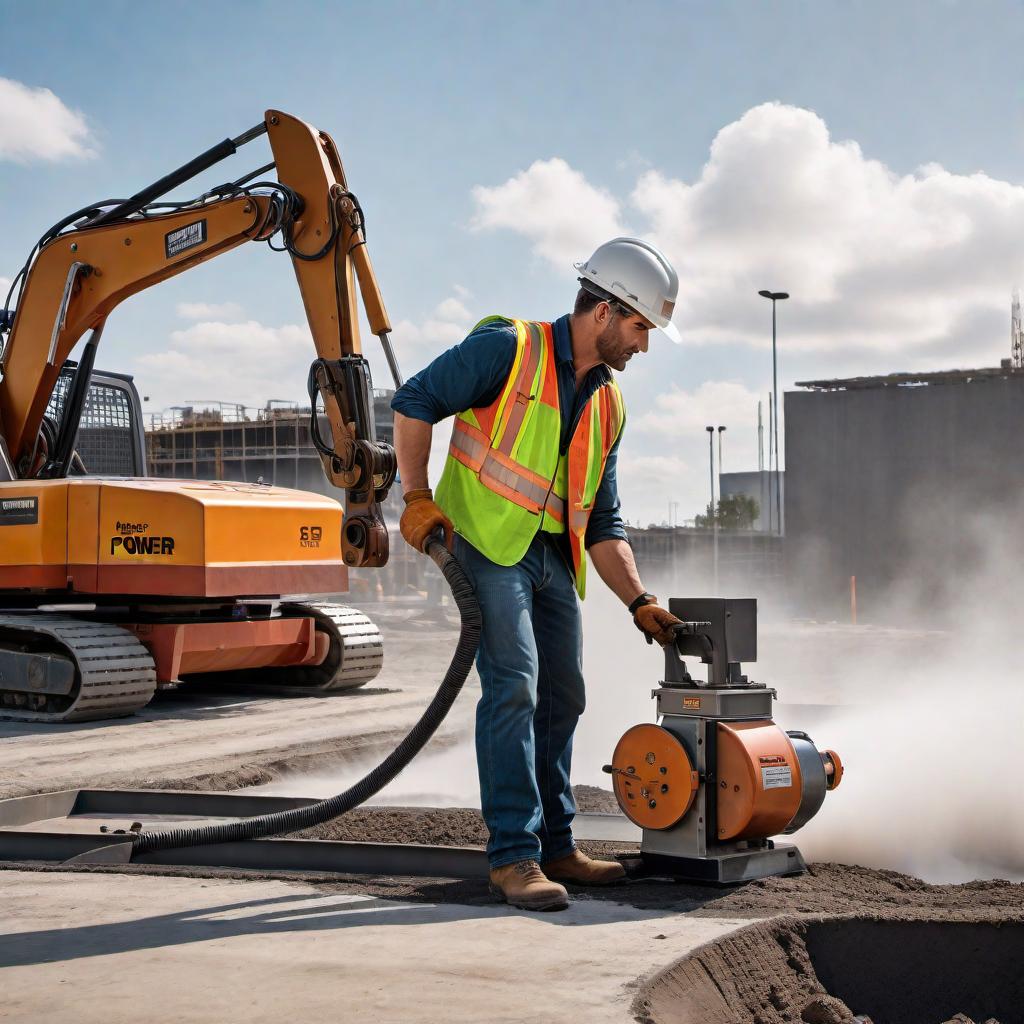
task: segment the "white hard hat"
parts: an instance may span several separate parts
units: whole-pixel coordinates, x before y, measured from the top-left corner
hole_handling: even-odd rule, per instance
[[[653,245],[638,238],[620,237],[600,245],[587,262],[573,263],[584,286],[590,284],[652,322],[677,344],[681,343],[681,338],[671,319],[678,291],[678,276],[667,258]]]

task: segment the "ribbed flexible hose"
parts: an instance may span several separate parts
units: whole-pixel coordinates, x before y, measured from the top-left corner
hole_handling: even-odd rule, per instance
[[[133,852],[145,852],[254,839],[294,832],[326,822],[346,813],[374,796],[400,773],[427,743],[449,711],[462,688],[473,665],[481,633],[481,614],[472,586],[458,562],[439,540],[430,539],[425,549],[443,573],[450,587],[461,617],[460,636],[448,670],[435,695],[421,717],[393,752],[345,792],[306,806],[220,824],[141,833],[135,841]]]

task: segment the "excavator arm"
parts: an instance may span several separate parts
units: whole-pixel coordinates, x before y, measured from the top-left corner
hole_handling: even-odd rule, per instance
[[[262,123],[240,136],[221,143],[128,200],[100,204],[67,218],[46,234],[19,276],[21,287],[16,312],[0,311],[9,330],[0,361],[0,465],[17,478],[66,475],[95,353],[107,317],[122,300],[249,241],[279,241],[291,256],[317,355],[309,375],[312,434],[329,480],[347,493],[342,545],[344,561],[352,567],[386,564],[389,542],[380,507],[395,477],[396,465],[392,446],[376,441],[369,370],[360,345],[356,291],[358,286],[371,330],[380,337],[397,385],[401,383],[389,339],[391,329],[366,248],[361,206],[348,188],[338,151],[329,135],[284,112],[270,110]],[[158,198],[266,132],[275,160],[256,175],[276,166],[278,181],[247,184],[252,174],[186,203],[156,203]],[[41,429],[48,400],[65,359],[88,330],[92,332],[79,365],[58,437]],[[332,435],[324,440],[317,417],[317,395],[322,399]]]

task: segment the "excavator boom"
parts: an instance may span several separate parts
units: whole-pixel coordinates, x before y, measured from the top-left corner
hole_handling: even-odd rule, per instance
[[[310,373],[313,433],[328,479],[347,493],[342,558],[348,566],[384,565],[388,558],[387,534],[379,507],[395,477],[394,452],[374,436],[369,370],[360,346],[356,285],[372,331],[380,337],[397,380],[397,370],[388,337],[391,329],[365,244],[362,208],[348,187],[337,149],[331,137],[289,114],[270,109],[261,123],[235,139],[227,139],[124,202],[97,206],[59,224],[45,236],[24,269],[19,298],[0,361],[0,472],[17,479],[65,476],[77,422],[62,424],[63,441],[48,441],[40,426],[60,369],[82,336],[93,331],[73,393],[84,399],[95,349],[109,314],[124,299],[250,241],[279,241],[293,262],[317,356]],[[245,177],[185,204],[155,203],[158,198],[264,133],[268,134],[278,181],[247,184]],[[322,398],[332,437],[325,441],[317,424],[316,397]]]

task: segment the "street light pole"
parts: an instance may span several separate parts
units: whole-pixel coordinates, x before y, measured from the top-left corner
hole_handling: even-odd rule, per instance
[[[715,494],[714,481],[714,454],[713,450],[714,426],[708,426],[705,428],[709,435],[709,471],[710,493],[711,511],[714,511]]]
[[[772,301],[772,361],[774,405],[773,416],[775,475],[775,490],[776,518],[778,533],[782,533],[780,485],[779,472],[778,439],[778,418],[779,400],[777,380],[776,311],[776,302],[788,299],[790,294],[786,292],[774,292],[767,290],[759,290],[759,295]]]
[[[760,473],[764,470],[763,452],[764,445],[763,438],[762,400],[758,400],[758,425],[757,429],[758,443],[758,467]]]
[[[713,589],[717,595],[718,589],[718,531],[717,512],[715,506],[714,465],[714,436],[715,428],[709,425],[705,427],[709,437],[709,469],[711,501],[709,510],[712,517],[713,537]]]
[[[768,513],[768,532],[773,533],[775,529],[774,522],[774,503],[772,499],[771,473],[772,459],[773,419],[774,397],[770,391],[769,396],[768,425],[768,446],[767,450],[768,460],[768,473],[769,479],[767,491],[766,502]]]

